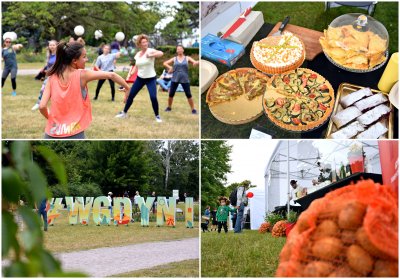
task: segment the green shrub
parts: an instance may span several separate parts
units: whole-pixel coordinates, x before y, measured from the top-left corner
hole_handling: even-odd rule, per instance
[[[267,213],[266,218],[265,216],[265,221],[269,223],[271,225],[271,229],[278,221],[284,220],[284,217],[282,215],[273,213]]]
[[[288,214],[287,215],[287,221],[290,223],[295,223],[297,221],[298,217],[298,213],[291,210],[290,210]]]

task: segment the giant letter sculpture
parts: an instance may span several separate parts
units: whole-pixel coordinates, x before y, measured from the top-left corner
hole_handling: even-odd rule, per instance
[[[63,198],[52,198],[50,204],[50,208],[48,212],[48,224],[50,225],[54,225],[55,219],[60,216],[59,210],[64,209],[64,205],[62,203]]]
[[[92,214],[93,212],[93,219],[94,221],[98,226],[102,224],[106,225],[110,225],[110,217],[111,219],[110,209],[107,207],[111,206],[109,201],[107,197],[105,196],[100,196],[95,199],[93,205]],[[103,207],[101,207],[101,203],[103,203]]]
[[[138,198],[138,205],[140,209],[141,217],[141,226],[149,226],[149,214],[151,210],[153,204],[155,200],[155,197],[148,197],[146,201],[147,202],[145,202],[143,197],[139,197],[141,198]]]
[[[185,200],[185,223],[187,228],[193,228],[194,212],[194,202],[192,197],[186,197]]]
[[[123,224],[128,225],[131,219],[132,211],[132,204],[130,199],[126,197],[122,198],[118,197],[120,198],[115,198],[113,199],[114,205],[113,209],[114,219],[114,225],[119,225]],[[121,210],[123,207],[123,211]]]
[[[77,197],[75,198],[75,202],[73,201],[74,197],[65,197],[68,211],[69,221],[70,224],[73,225],[78,223],[78,214],[79,216],[79,221],[82,225],[86,225],[89,223],[89,219],[90,211],[91,210],[94,198],[92,197],[86,197],[86,202],[84,202],[84,198],[82,197]]]
[[[162,226],[164,223],[164,216],[166,221],[167,226],[171,226],[173,227],[175,226],[176,208],[176,199],[173,197],[169,198],[169,205],[167,202],[167,198],[165,197],[158,197],[157,202],[157,226]]]

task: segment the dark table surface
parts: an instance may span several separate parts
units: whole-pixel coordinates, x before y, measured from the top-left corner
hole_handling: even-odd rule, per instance
[[[305,196],[299,199],[295,200],[295,202],[300,204],[303,211],[307,209],[312,202],[316,199],[322,198],[328,193],[339,188],[346,186],[353,182],[356,182],[362,179],[371,179],[377,183],[382,183],[382,174],[364,173],[355,173],[346,178],[339,181],[335,182]]]
[[[252,128],[268,134],[275,138],[325,138],[328,125],[328,121],[318,128],[309,132],[292,132],[284,130],[272,123],[265,114],[261,116],[257,119],[249,123],[241,125],[231,125],[223,123],[217,120],[211,113],[206,102],[206,91],[201,98],[201,126],[202,138],[206,139],[213,138],[249,138]],[[302,66],[310,69],[324,76],[332,85],[336,95],[339,84],[346,82],[378,90],[377,85],[386,65],[375,71],[368,73],[354,73],[343,70],[333,65],[322,52],[311,61],[305,61]],[[209,61],[216,65],[220,75],[232,69],[246,67],[253,67],[250,60],[250,53],[252,42],[260,40],[268,35],[275,25],[273,24],[265,23],[247,46],[245,54],[230,68],[224,65],[211,61]],[[394,138],[398,138],[398,110],[394,107]]]

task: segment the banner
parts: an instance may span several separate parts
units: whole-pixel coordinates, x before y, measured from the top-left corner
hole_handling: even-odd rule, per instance
[[[110,225],[112,219],[114,225],[128,225],[132,218],[132,203],[130,199],[125,197],[121,197],[113,198],[113,205],[110,204],[110,200],[105,196],[101,196],[96,198],[90,197],[75,197],[66,196],[65,201],[67,207],[68,219],[69,224],[74,225],[79,223],[83,225],[89,225],[90,213],[92,213],[93,222],[97,225]],[[166,197],[157,197],[157,204],[156,225],[159,226],[167,225],[165,226],[175,227],[176,223],[176,198],[171,196],[168,200]],[[142,226],[149,226],[150,213],[155,202],[155,197],[149,197],[145,200],[142,196],[138,200],[138,205],[140,209]],[[48,225],[54,225],[55,219],[60,216],[60,211],[66,207],[62,204],[63,198],[52,198],[49,204],[48,215]],[[194,199],[188,196],[185,200],[185,226],[188,228],[193,228],[194,214]]]

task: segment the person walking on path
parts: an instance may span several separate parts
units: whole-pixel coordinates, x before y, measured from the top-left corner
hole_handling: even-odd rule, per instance
[[[237,216],[235,225],[234,229],[234,233],[241,233],[242,231],[243,220],[244,214],[244,210],[248,203],[248,199],[246,195],[246,191],[249,187],[250,185],[250,181],[246,180],[241,183],[241,184],[237,189],[237,203],[236,201]]]
[[[50,40],[48,46],[47,62],[46,64],[42,71],[43,71],[45,75],[51,68],[54,64],[56,60],[56,51],[58,42],[55,40]],[[33,111],[39,109],[39,105],[43,95],[48,79],[48,77],[45,77],[40,90],[37,102],[35,104],[31,109]]]
[[[200,63],[188,56],[184,56],[184,49],[182,45],[178,45],[176,49],[177,56],[170,59],[164,62],[163,65],[168,69],[170,73],[173,73],[171,84],[169,92],[168,105],[165,111],[170,112],[172,108],[173,99],[179,84],[181,84],[183,88],[193,115],[194,114],[197,114],[197,110],[194,108],[194,104],[190,89],[189,72],[189,61],[194,67]],[[173,66],[169,65],[174,62]]]
[[[47,207],[47,198],[43,198],[41,202],[39,207],[38,209],[36,204],[35,203],[35,208],[39,215],[39,218],[42,218],[43,216],[44,230],[45,231],[49,230],[48,229],[48,223],[46,207]]]
[[[119,84],[124,86],[126,93],[130,88],[123,78],[113,72],[85,70],[85,64],[88,60],[86,54],[86,50],[82,44],[77,42],[66,43],[62,41],[58,44],[56,54],[56,59],[55,63],[48,73],[49,78],[41,101],[39,105],[40,112],[47,120],[47,124],[45,130],[45,139],[65,138],[84,139],[85,135],[84,131],[89,127],[92,120],[91,105],[87,85],[90,81],[102,79],[111,79]],[[51,100],[50,110],[46,107]]]
[[[152,105],[153,110],[155,115],[156,122],[162,122],[161,118],[159,114],[159,107],[157,97],[156,81],[157,77],[156,72],[154,66],[155,59],[163,56],[163,52],[150,48],[149,47],[149,40],[147,35],[142,34],[138,36],[136,44],[141,50],[136,54],[134,58],[136,62],[134,67],[137,67],[138,72],[137,77],[129,93],[129,96],[126,92],[125,98],[127,99],[124,109],[115,116],[117,118],[127,118],[127,113],[132,104],[134,99],[141,89],[146,85],[149,93]]]
[[[11,38],[5,38],[2,51],[2,57],[4,61],[4,66],[2,76],[2,89],[9,74],[11,73],[12,95],[12,96],[16,96],[16,87],[17,89],[16,78],[18,69],[16,55],[16,51],[20,50],[23,46],[24,45],[20,44],[11,45],[12,43]]]

